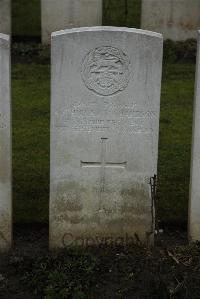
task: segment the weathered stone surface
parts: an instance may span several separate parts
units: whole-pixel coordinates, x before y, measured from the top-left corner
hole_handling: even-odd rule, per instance
[[[81,245],[105,243],[123,243],[132,238],[135,242],[135,233],[142,242],[153,242],[154,221],[153,216],[154,211],[151,198],[150,178],[157,172],[157,158],[159,123],[160,93],[162,54],[162,35],[135,29],[108,27],[95,27],[66,30],[54,33],[52,37],[52,88],[51,111],[51,179],[50,202],[50,248],[71,245]]]
[[[196,32],[200,27],[200,0],[146,0],[142,0],[142,14],[141,27],[144,29],[162,33],[165,39],[170,39],[176,41],[183,41],[192,38],[196,38]]]
[[[82,27],[87,26],[95,26],[102,25],[102,0],[55,0],[41,0],[42,22],[42,42],[48,44],[50,43],[51,33],[55,31],[70,28]]]
[[[11,189],[11,135],[10,112],[10,40],[9,36],[0,33],[0,250],[6,250],[10,248],[11,244],[12,226],[12,222],[11,218],[12,214]]]
[[[200,181],[199,183],[200,177],[200,30],[198,33],[198,48],[197,52],[196,71],[196,76],[195,97],[193,117],[193,136],[192,149],[191,168],[190,191],[189,214],[189,239],[194,241],[196,240],[200,240]]]
[[[1,33],[10,34],[11,32],[11,5],[10,0],[0,0],[0,31]]]

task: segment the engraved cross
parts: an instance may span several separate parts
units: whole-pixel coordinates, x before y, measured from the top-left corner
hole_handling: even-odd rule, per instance
[[[102,197],[103,192],[104,194],[105,188],[105,169],[108,168],[115,168],[117,169],[121,168],[125,168],[127,166],[127,162],[117,162],[119,163],[111,162],[107,162],[105,157],[106,151],[106,141],[109,139],[107,138],[101,138],[101,152],[100,161],[96,162],[87,162],[81,161],[81,167],[86,168],[100,168],[100,200]]]

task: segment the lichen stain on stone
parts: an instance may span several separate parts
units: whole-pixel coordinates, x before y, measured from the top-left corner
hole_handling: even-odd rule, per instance
[[[50,216],[51,226],[60,227],[61,234],[60,232],[61,237],[55,237],[59,240],[67,232],[73,232],[73,235],[86,231],[90,233],[92,231],[98,236],[102,232],[106,235],[119,235],[125,233],[132,234],[137,233],[145,236],[144,232],[149,231],[151,227],[152,216],[151,213],[151,208],[150,185],[143,183],[136,183],[130,186],[129,184],[124,186],[123,190],[115,190],[115,192],[110,192],[114,190],[106,190],[103,198],[101,198],[101,203],[97,197],[98,195],[96,187],[86,183],[82,185],[75,182],[68,182],[64,181],[58,183],[55,187],[54,199],[51,203],[51,214]]]
[[[11,246],[11,225],[10,216],[4,211],[0,212],[0,250],[9,249]]]
[[[9,176],[10,170],[10,166],[7,158],[5,158],[6,153],[6,149],[0,147],[1,154],[0,157],[0,166],[1,164],[0,171],[0,181],[2,184],[6,183],[10,181],[10,174]],[[3,144],[5,141],[4,142],[1,134],[0,136],[0,144]]]
[[[100,225],[100,218],[99,214],[98,214],[94,212],[94,215],[92,216],[88,216],[84,218],[84,224],[91,225],[93,223],[97,224],[95,225]]]
[[[140,188],[134,187],[136,188],[123,189],[121,192],[122,200],[122,204],[120,205],[120,209],[122,214],[132,214],[141,215],[149,213],[149,208],[151,205],[151,199],[149,195],[149,192],[145,186],[144,188]]]
[[[70,217],[69,218],[69,222],[70,220],[71,224],[77,224],[81,223],[82,219],[82,217],[78,215],[74,215]]]
[[[86,193],[87,194],[91,192],[88,192],[89,186],[82,186],[76,183],[72,182],[61,182],[63,183],[59,183],[56,187],[56,190],[54,196],[54,200],[52,201],[51,210],[51,221],[56,222],[66,222],[74,224],[77,224],[84,221],[83,218],[84,218],[83,213],[84,208],[83,204]]]
[[[62,183],[57,186],[57,190],[55,203],[57,211],[58,210],[63,211],[63,209],[68,211],[72,211],[73,212],[82,210],[82,204],[80,196],[81,192],[83,192],[77,184],[73,183]]]
[[[189,22],[181,22],[179,23],[180,27],[185,29],[192,30],[197,30],[197,29],[200,25],[200,19],[199,21],[195,21],[191,22],[187,21]]]

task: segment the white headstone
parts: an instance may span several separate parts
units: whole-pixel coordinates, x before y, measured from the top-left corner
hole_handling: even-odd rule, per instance
[[[50,44],[51,33],[55,31],[70,28],[89,26],[97,26],[102,25],[102,0],[45,0],[41,0],[42,24],[42,42],[46,44]]]
[[[196,38],[196,31],[200,26],[200,16],[199,18],[200,10],[200,0],[142,0],[142,16],[141,25],[142,29],[158,32],[163,34],[164,39],[170,39],[176,41],[183,41],[192,38]]]
[[[193,111],[194,111],[193,116],[193,137],[191,165],[190,191],[189,215],[189,239],[194,241],[196,240],[200,240],[200,180],[200,123],[200,30],[198,33],[198,47],[197,51],[196,72],[196,80],[195,95],[195,99]]]
[[[12,225],[12,211],[11,188],[11,138],[10,103],[10,40],[9,36],[0,33],[0,250],[4,250],[9,249],[11,245]]]
[[[154,220],[154,209],[151,196],[150,180],[157,172],[157,161],[159,122],[160,96],[162,53],[162,36],[155,33],[134,29],[110,27],[95,27],[66,30],[54,33],[52,37],[52,88],[51,111],[51,179],[50,202],[50,247],[59,247],[67,245],[85,245],[89,242],[94,245],[113,239],[113,243],[128,242],[138,236],[141,242],[153,242]]]
[[[10,34],[11,32],[11,5],[10,0],[0,0],[0,31],[1,33]]]

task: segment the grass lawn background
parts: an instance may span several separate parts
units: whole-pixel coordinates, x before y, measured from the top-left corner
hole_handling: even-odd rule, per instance
[[[39,222],[48,221],[48,205],[49,183],[49,113],[50,83],[49,66],[30,64],[14,64],[12,68],[12,102],[13,108],[13,180],[14,222],[30,222],[34,221]]]
[[[145,250],[137,246],[132,248],[98,248],[93,251],[68,249],[60,252],[46,253],[47,239],[47,230],[40,227],[34,234],[24,223],[41,222],[48,224],[49,181],[49,165],[50,85],[50,66],[48,62],[49,55],[48,47],[38,59],[33,58],[39,45],[21,44],[13,44],[12,78],[13,130],[13,176],[14,222],[23,223],[23,235],[19,229],[16,241],[17,249],[8,256],[3,257],[0,261],[0,297],[5,298],[21,297],[32,298],[84,298],[144,298],[200,298],[199,283],[199,244],[172,247],[162,239],[157,243],[158,247],[154,251]],[[169,61],[178,61],[178,57],[195,57],[195,43],[173,45],[166,47],[165,43],[163,74],[161,104],[160,131],[158,174],[159,182],[157,204],[157,217],[164,222],[182,224],[187,222],[187,216],[192,124],[192,115],[195,63],[169,63]],[[13,34],[24,41],[32,37],[40,37],[40,0],[13,0]],[[140,13],[140,0],[104,0],[104,25],[114,25],[139,27]],[[178,230],[172,238],[173,244],[182,244],[185,234]],[[27,251],[25,255],[19,250],[20,244],[24,244]],[[41,250],[46,242],[44,256]],[[174,52],[173,46],[178,50]],[[127,8],[123,5],[127,2]]]
[[[48,222],[49,180],[49,146],[50,66],[34,63],[20,64],[15,62],[12,66],[13,121],[13,174],[14,222]],[[183,64],[173,64],[165,63],[163,69],[160,128],[159,159],[158,167],[159,183],[157,204],[158,210],[158,217],[165,222],[182,223],[187,221],[187,215],[189,184],[190,160],[192,121],[192,111],[195,67],[193,63]],[[12,0],[13,32],[14,36],[40,36],[40,0]],[[141,0],[104,0],[104,13],[103,24],[108,25],[140,27]]]
[[[41,0],[12,0],[12,31],[14,36],[20,37],[39,37],[41,34],[41,17],[40,4]],[[139,28],[140,24],[141,0],[103,0],[103,25],[122,26],[134,27]]]
[[[11,0],[12,2],[12,32],[13,36],[26,36],[35,37],[40,36],[41,28],[41,21],[40,1],[42,0]]]
[[[50,66],[37,64],[14,64],[12,70],[13,117],[13,151],[14,219],[18,222],[30,222],[34,221],[43,222],[48,222],[49,167],[49,133],[50,91]],[[164,64],[163,75],[161,106],[160,131],[159,158],[159,163],[158,167],[159,175],[158,212],[159,217],[162,221],[169,222],[183,222],[187,220],[187,211],[189,179],[192,121],[192,110],[194,83],[194,64]]]

